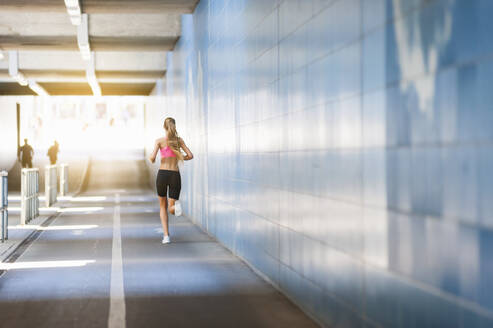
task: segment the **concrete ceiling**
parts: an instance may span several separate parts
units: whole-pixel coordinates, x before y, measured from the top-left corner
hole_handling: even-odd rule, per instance
[[[83,12],[88,14],[101,13],[152,13],[161,12],[182,14],[185,13],[192,13],[199,0],[83,0],[80,1]],[[66,12],[65,6],[63,0],[1,0],[0,5],[3,11],[48,12]]]
[[[94,51],[95,73],[103,95],[118,94],[149,94],[156,81],[164,76],[166,71],[166,51],[172,51],[181,33],[181,14],[192,13],[199,0],[79,0],[81,11],[88,14],[88,29],[90,48]],[[77,40],[77,26],[72,25],[63,0],[0,0],[0,47],[5,57],[0,63],[0,94],[22,94],[22,89],[27,94],[33,94],[28,87],[16,87],[13,79],[8,75],[8,50],[18,50],[19,71],[27,78],[35,81],[51,94],[55,95],[90,94],[90,90],[86,77],[87,63],[82,59]]]

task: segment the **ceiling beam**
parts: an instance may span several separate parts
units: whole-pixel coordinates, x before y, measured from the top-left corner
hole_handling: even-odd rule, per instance
[[[127,84],[111,83],[101,83],[102,94],[105,96],[112,95],[144,95],[146,96],[150,94],[156,83]]]
[[[140,51],[128,52],[117,52],[105,51],[96,53],[96,71],[166,71],[166,52],[151,51],[149,52]],[[19,69],[23,71],[35,70],[44,71],[81,71],[85,70],[85,64],[82,59],[79,51],[28,51],[24,50],[19,52]],[[8,69],[8,51],[4,52],[6,60],[0,61],[0,71],[3,69]]]
[[[81,0],[80,2],[83,12],[90,14],[95,13],[147,13],[164,12],[185,14],[193,12],[199,0],[107,0],[103,1],[99,0]],[[0,3],[0,10],[5,11],[32,11],[55,12],[64,12],[66,9],[63,1],[59,0],[2,0]]]
[[[51,95],[94,95],[89,85],[86,80],[86,82],[77,83],[57,82],[48,82],[38,83]],[[1,87],[1,82],[0,85]]]
[[[96,71],[97,80],[103,83],[153,83],[165,76],[166,71],[160,70],[154,71]],[[78,82],[86,82],[86,70],[22,70],[23,73],[27,80],[33,79],[39,82],[67,82],[71,83]],[[6,82],[13,81],[7,70],[0,70],[0,82]]]
[[[119,79],[135,79],[139,78],[150,79],[154,79],[156,80],[161,78],[165,75],[166,71],[164,70],[157,70],[155,71],[97,71],[96,74],[100,79],[116,78]]]
[[[4,35],[0,35],[0,43],[3,49],[8,50],[78,50],[77,41],[76,36],[20,36]]]
[[[0,83],[0,95],[4,96],[7,95],[36,95],[36,93],[27,86],[22,86],[20,85],[16,82],[7,82],[5,83]]]
[[[89,35],[92,37],[113,37],[117,36],[122,37],[179,37],[181,33],[181,15],[159,12],[146,14],[89,14]]]
[[[91,50],[104,51],[172,51],[178,41],[178,37],[90,37]],[[76,37],[64,37],[54,36],[50,37],[14,36],[4,36],[0,35],[0,44],[4,50],[69,50],[74,51],[78,50],[78,46]]]
[[[142,83],[138,84],[120,83],[100,83],[103,96],[118,95],[135,95],[148,96],[152,91],[156,83]],[[91,88],[87,82],[76,83],[58,82],[39,82],[38,84],[52,96],[57,96],[64,95],[68,96],[87,95],[93,95]],[[0,95],[36,95],[36,93],[27,86],[22,86],[14,82],[9,82],[5,83],[0,83]]]
[[[90,37],[90,41],[93,49],[99,51],[172,51],[178,41],[178,37],[147,37],[143,36],[141,37]]]

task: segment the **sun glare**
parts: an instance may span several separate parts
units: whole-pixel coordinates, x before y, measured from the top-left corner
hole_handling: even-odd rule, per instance
[[[9,226],[9,230],[38,230],[42,231],[59,230],[82,230],[93,229],[98,227],[98,225],[72,225],[60,226],[62,225],[56,226],[50,226],[30,225],[18,225],[14,226]]]
[[[72,208],[62,208],[57,211],[57,212],[62,213],[68,213],[87,212],[95,212],[100,211],[104,209],[104,207],[74,207]]]
[[[0,263],[0,270],[24,269],[47,268],[53,268],[76,267],[81,267],[95,262],[95,260],[67,260],[65,261],[44,261],[22,262],[4,263]]]
[[[123,96],[119,97],[93,97],[53,96],[35,100],[31,104],[32,111],[22,113],[21,123],[26,126],[24,137],[30,140],[35,150],[40,150],[42,154],[56,139],[60,145],[60,157],[70,153],[70,156],[97,153],[101,151],[142,149],[144,142],[144,99],[140,97]]]

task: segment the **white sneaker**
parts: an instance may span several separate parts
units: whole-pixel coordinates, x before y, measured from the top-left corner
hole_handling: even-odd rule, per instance
[[[175,216],[181,216],[182,214],[182,209],[181,205],[179,201],[176,201],[175,204]]]
[[[168,236],[164,236],[162,242],[162,244],[166,244],[170,243],[170,239],[169,234]]]

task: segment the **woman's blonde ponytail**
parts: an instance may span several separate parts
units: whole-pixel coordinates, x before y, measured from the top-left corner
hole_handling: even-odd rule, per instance
[[[169,117],[165,119],[164,124],[164,129],[166,130],[167,134],[167,143],[170,148],[176,156],[179,161],[183,161],[183,155],[181,152],[180,139],[176,129],[176,123],[174,119],[170,117]]]

